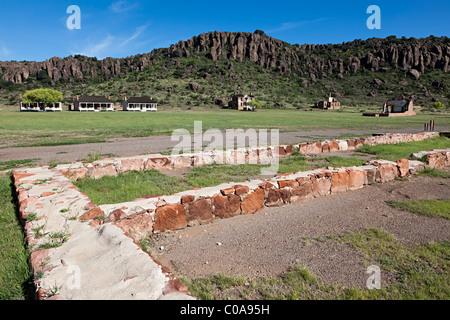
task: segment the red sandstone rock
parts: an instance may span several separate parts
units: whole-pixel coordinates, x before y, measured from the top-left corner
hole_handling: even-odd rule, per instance
[[[126,213],[121,209],[117,209],[113,211],[109,214],[109,219],[110,219],[114,222],[124,218],[126,217]]]
[[[339,145],[337,141],[333,141],[329,143],[329,151],[331,152],[335,152],[339,151]]]
[[[264,190],[260,188],[258,189],[257,189],[253,192],[247,195],[243,201],[241,203],[241,208],[242,214],[248,214],[255,213],[263,208],[264,202]]]
[[[98,217],[104,217],[104,212],[97,206],[87,211],[82,215],[79,217],[79,221],[87,221],[92,220]]]
[[[45,197],[55,194],[55,192],[45,192],[41,194],[41,197]]]
[[[171,167],[171,161],[167,158],[163,157],[161,158],[149,158],[145,164],[144,170],[145,169],[146,170],[157,169],[155,170],[163,169],[167,169]]]
[[[113,165],[108,165],[106,166],[98,166],[94,167],[94,168],[90,174],[90,177],[93,179],[98,179],[104,176],[113,176],[117,175],[116,167]]]
[[[298,186],[298,182],[295,180],[280,180],[282,181],[278,181],[278,185],[281,190],[281,188],[290,187],[294,187]]]
[[[220,190],[223,195],[227,195],[232,194],[236,191],[235,190],[234,188],[228,188]]]
[[[361,188],[364,186],[365,176],[366,172],[358,170],[354,170],[350,169],[349,172],[348,181],[348,185],[347,185],[349,190],[353,190]]]
[[[317,178],[313,180],[313,196],[324,196],[329,194],[331,190],[331,179],[323,177],[324,178]]]
[[[143,213],[145,214],[140,214],[135,217],[130,219],[126,218],[119,221],[115,222],[115,225],[123,229],[129,236],[138,241],[152,235],[153,225],[152,219],[150,215]]]
[[[281,193],[279,189],[269,189],[267,197],[265,202],[265,206],[270,207],[280,206],[283,205],[283,201],[281,197]]]
[[[331,192],[334,193],[344,192],[347,191],[348,177],[348,172],[346,171],[337,171],[339,172],[335,172],[332,178],[332,181]]]
[[[238,195],[232,194],[225,196],[219,194],[212,197],[211,201],[214,208],[214,215],[221,218],[228,218],[237,215],[241,214],[240,205],[240,198]]]
[[[187,203],[191,203],[195,200],[195,196],[191,195],[185,195],[181,197],[181,203],[183,204]]]
[[[121,161],[121,166],[122,164],[121,171],[121,172],[136,171],[142,171],[144,167],[144,164],[143,159],[138,159],[140,158],[136,159],[125,159]]]
[[[290,195],[291,193],[290,199],[290,203],[297,203],[308,198],[312,197],[312,181],[308,181],[298,187],[295,187],[291,190]]]
[[[236,195],[240,195],[247,194],[249,191],[250,190],[248,186],[236,185],[234,186],[233,186]]]
[[[404,177],[408,175],[409,171],[409,160],[405,159],[399,159],[395,161],[397,165],[400,177]]]
[[[213,218],[210,202],[207,198],[203,198],[194,202],[193,204],[189,205],[189,207],[187,217],[187,221],[188,223],[194,220],[201,224],[205,224],[211,222]]]
[[[161,232],[169,230],[173,230],[182,229],[187,227],[186,213],[183,204],[167,204],[156,208],[154,220],[153,230],[156,232]]]

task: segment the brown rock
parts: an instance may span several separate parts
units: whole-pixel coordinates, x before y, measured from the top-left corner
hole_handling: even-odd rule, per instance
[[[191,203],[195,200],[195,196],[191,195],[185,195],[181,197],[181,203],[183,204],[187,203]]]
[[[234,188],[228,188],[220,190],[223,195],[227,195],[232,194],[236,191],[235,190]]]
[[[313,185],[313,196],[324,196],[330,194],[331,188],[331,179],[324,177],[322,178],[317,178],[312,181]]]
[[[353,190],[361,188],[364,186],[366,172],[365,171],[355,170],[350,169],[349,171],[348,180],[348,185],[347,185],[349,190]]]
[[[264,202],[264,190],[260,188],[259,188],[254,191],[246,196],[244,200],[241,203],[241,208],[242,214],[248,214],[255,213],[263,208]]]
[[[241,214],[240,204],[241,200],[239,196],[234,194],[231,194],[226,196],[220,195],[216,195],[212,197],[212,205],[214,208],[214,215],[221,218],[228,218],[237,215]]]
[[[211,222],[213,218],[210,202],[207,198],[203,198],[194,202],[193,204],[189,205],[189,207],[187,217],[187,221],[188,223],[194,220],[201,224],[205,224]]]
[[[158,170],[163,169],[167,169],[171,167],[171,161],[167,158],[164,157],[160,158],[149,158],[145,164],[144,169],[147,170],[155,169]]]
[[[153,228],[154,232],[163,232],[169,230],[173,230],[182,229],[187,227],[186,213],[183,204],[168,204],[156,208]]]
[[[109,214],[109,219],[110,219],[114,222],[124,218],[126,217],[126,213],[121,209],[117,209],[113,211]]]
[[[141,214],[131,219],[126,218],[116,222],[115,225],[123,229],[131,237],[137,241],[139,241],[151,235],[153,228],[153,224],[151,216],[147,214]]]
[[[339,172],[335,172],[332,178],[332,181],[331,192],[334,193],[344,192],[347,191],[348,177],[348,172],[346,171],[337,171]]]
[[[236,196],[237,195],[243,195],[248,193],[250,189],[249,188],[248,186],[236,185],[233,187],[235,191]]]
[[[280,180],[282,181],[278,181],[278,185],[280,189],[287,187],[294,187],[298,186],[298,182],[295,180]]]
[[[136,171],[142,171],[144,167],[144,164],[143,159],[125,159],[121,161],[122,166],[121,168],[121,172]]]
[[[274,207],[283,205],[283,201],[281,197],[281,193],[279,189],[269,189],[268,194],[268,195],[265,202],[265,206],[270,207]]]
[[[96,207],[91,209],[87,211],[82,215],[79,217],[79,221],[87,221],[92,220],[98,217],[104,217],[104,213],[98,206]]]
[[[409,173],[409,160],[407,159],[399,159],[395,161],[397,165],[399,174],[400,177],[404,177],[408,175]]]
[[[295,187],[291,190],[290,203],[297,203],[304,200],[312,197],[312,181],[308,181],[298,187]]]

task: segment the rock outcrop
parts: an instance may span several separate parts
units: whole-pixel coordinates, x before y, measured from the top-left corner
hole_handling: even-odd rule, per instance
[[[156,49],[149,53],[119,59],[111,58],[100,60],[79,55],[62,58],[54,57],[43,62],[0,62],[0,75],[2,80],[16,83],[24,83],[30,77],[44,77],[53,83],[62,79],[70,81],[109,80],[115,77],[121,77],[136,71],[141,71],[153,64],[154,59],[162,57],[169,62],[181,57],[189,58],[194,54],[201,54],[214,61],[221,59],[230,59],[229,67],[233,68],[231,61],[251,61],[268,70],[288,75],[293,74],[310,78],[313,83],[317,80],[333,74],[341,79],[347,75],[368,70],[374,72],[391,70],[392,68],[402,70],[417,79],[426,71],[438,70],[450,72],[450,40],[445,37],[439,38],[431,36],[423,39],[389,37],[385,39],[376,38],[339,44],[303,45],[291,45],[261,33],[221,32],[216,31],[199,35],[166,48]]]

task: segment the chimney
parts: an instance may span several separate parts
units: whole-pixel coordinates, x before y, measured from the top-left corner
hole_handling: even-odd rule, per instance
[[[127,101],[127,97],[125,96],[124,100]]]
[[[22,99],[22,94],[19,94],[19,98]]]
[[[111,98],[109,95],[108,97],[109,101]]]
[[[76,95],[76,100],[79,100],[79,95]]]

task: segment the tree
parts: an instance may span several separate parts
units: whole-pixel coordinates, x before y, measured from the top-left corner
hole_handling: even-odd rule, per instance
[[[252,100],[247,103],[248,105],[249,106],[253,108],[255,110],[262,107],[263,106],[263,102],[255,99],[256,100]]]
[[[260,35],[265,35],[265,32],[261,30],[255,30],[255,32],[253,33]]]
[[[38,103],[51,104],[56,103],[62,101],[63,96],[61,92],[55,90],[49,89],[33,89],[35,90],[30,90],[25,92],[22,99],[24,103]]]

